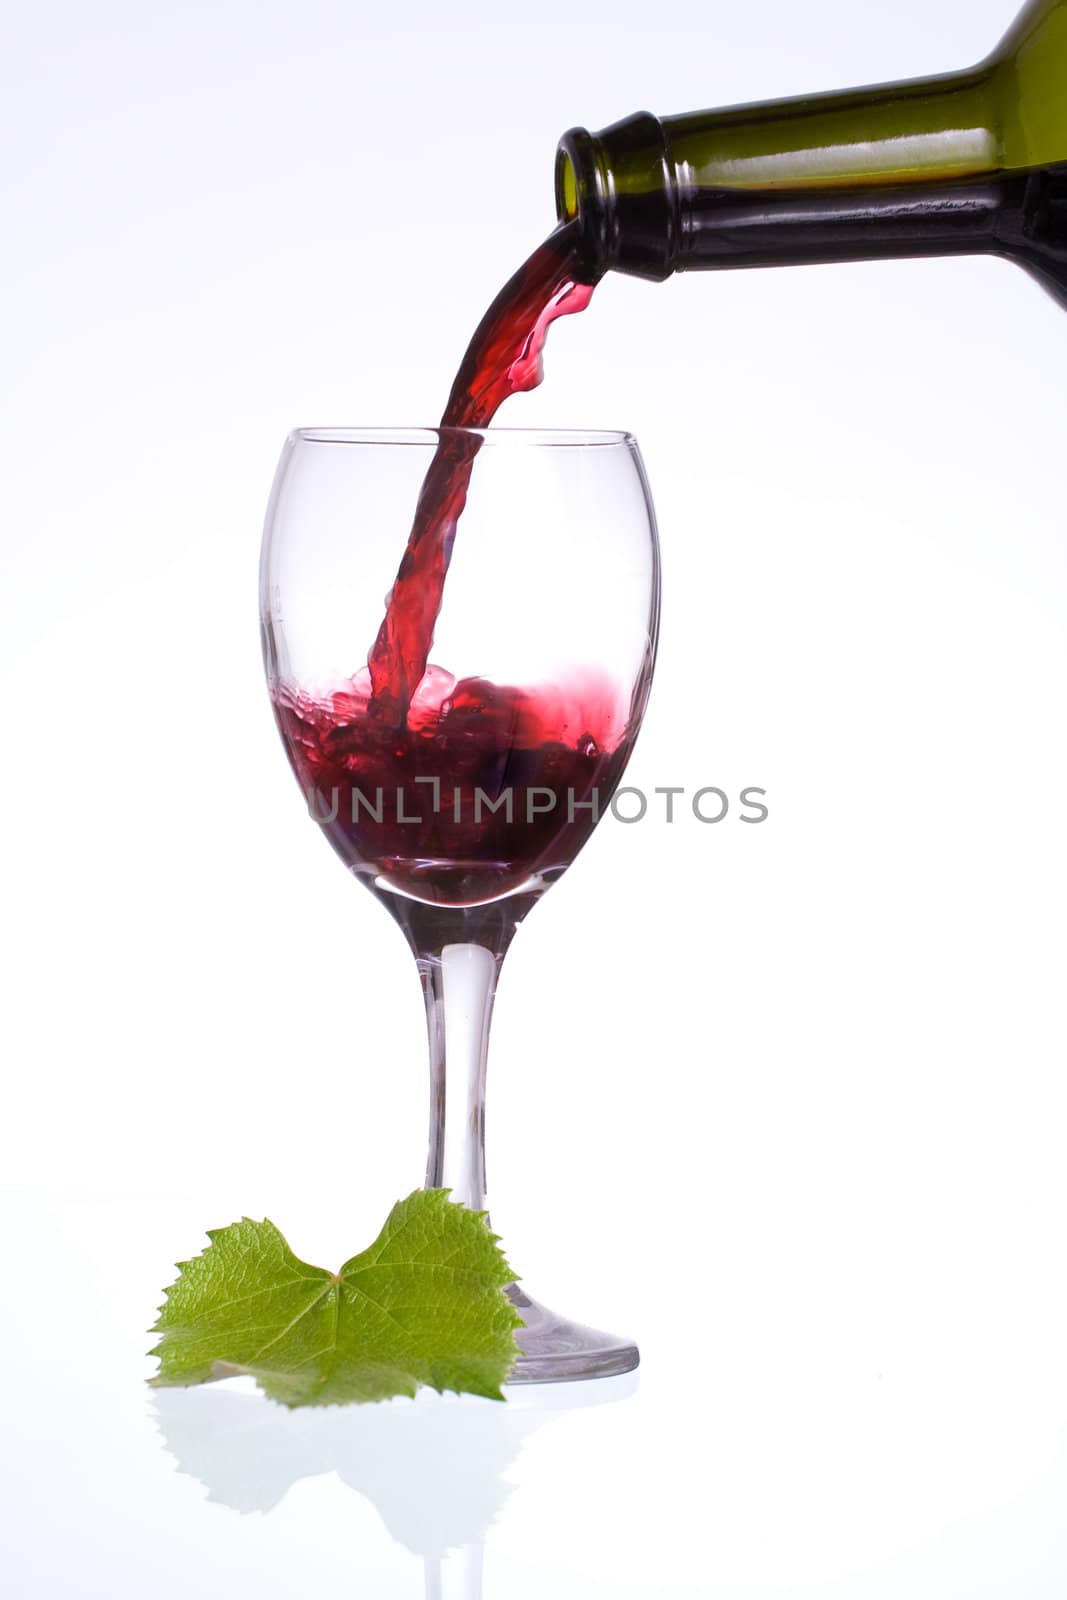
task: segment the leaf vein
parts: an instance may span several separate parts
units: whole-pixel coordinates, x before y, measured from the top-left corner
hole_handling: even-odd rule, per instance
[[[317,1305],[335,1284],[331,1281],[323,1285],[322,1290],[305,1306],[298,1313],[286,1326],[250,1358],[248,1364],[253,1364],[259,1361],[264,1353],[278,1343]]]

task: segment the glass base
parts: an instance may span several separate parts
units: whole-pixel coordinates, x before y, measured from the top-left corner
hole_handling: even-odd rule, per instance
[[[515,1333],[522,1352],[507,1380],[508,1384],[551,1383],[610,1376],[630,1372],[639,1365],[639,1350],[634,1342],[565,1319],[529,1297],[515,1284],[505,1290],[526,1324]]]

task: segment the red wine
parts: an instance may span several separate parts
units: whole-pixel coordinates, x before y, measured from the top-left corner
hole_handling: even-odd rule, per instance
[[[506,397],[537,386],[542,378],[541,356],[548,327],[557,317],[583,310],[592,296],[596,275],[587,269],[579,247],[580,229],[571,223],[556,230],[508,282],[487,311],[470,342],[454,382],[440,424],[446,428],[478,428],[487,426]],[[419,496],[411,532],[379,632],[368,657],[375,713],[383,720],[401,725],[427,666],[458,521],[464,507],[472,468],[481,440],[474,434],[442,434]]]
[[[373,686],[366,670],[330,698],[318,699],[284,688],[274,690],[275,712],[291,764],[314,814],[345,864],[382,888],[425,901],[458,907],[487,901],[556,876],[572,861],[608,805],[632,745],[630,706],[611,684],[589,672],[566,688],[521,689],[497,686],[477,677],[457,680],[433,666],[424,675],[400,728],[371,713]]]
[[[443,430],[419,495],[410,535],[366,669],[330,696],[317,698],[283,685],[274,690],[275,712],[290,760],[311,809],[346,865],[394,897],[459,908],[538,888],[570,864],[607,806],[630,752],[633,719],[615,687],[590,672],[566,685],[528,689],[495,685],[482,678],[457,679],[428,662],[451,553],[481,438],[475,433]],[[550,322],[587,306],[597,277],[585,267],[576,226],[561,227],[515,274],[482,318],[459,369],[442,418],[442,430],[482,429],[507,397],[542,381],[541,353]]]

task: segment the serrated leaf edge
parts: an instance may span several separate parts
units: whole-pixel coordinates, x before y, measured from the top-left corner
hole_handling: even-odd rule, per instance
[[[269,1218],[255,1219],[244,1213],[236,1222],[203,1231],[210,1243],[195,1256],[174,1262],[180,1276],[163,1290],[164,1300],[157,1308],[159,1316],[148,1332],[165,1332],[161,1320],[173,1292],[179,1285],[182,1273],[204,1257],[214,1247],[216,1239],[231,1228],[246,1222],[258,1227],[266,1225],[274,1230],[284,1247],[299,1265],[315,1272],[329,1271],[296,1257],[281,1229]],[[445,1202],[467,1211],[485,1225],[487,1235],[492,1244],[499,1245],[502,1238],[488,1226],[489,1209],[476,1210],[450,1198],[453,1192],[451,1188],[414,1189],[390,1208],[386,1221],[398,1207],[410,1201],[414,1196],[423,1194],[441,1198]],[[305,1403],[280,1400],[270,1395],[255,1372],[246,1368],[234,1368],[233,1375],[252,1375],[259,1391],[270,1404],[277,1404],[291,1411],[305,1408]],[[507,1301],[507,1307],[511,1320],[510,1331],[516,1359],[523,1354],[515,1335],[525,1324],[514,1305]],[[404,1397],[413,1398],[420,1388],[429,1388],[442,1395],[449,1393],[460,1395],[468,1392],[447,1384],[442,1389],[433,1384],[423,1384],[413,1381],[410,1391],[399,1391]],[[202,1380],[184,1385],[169,1385],[162,1382],[158,1374],[146,1380],[150,1387],[197,1387]],[[502,1266],[508,1274],[507,1283],[523,1281],[513,1271],[503,1252],[498,1250]],[[339,1408],[354,1402],[346,1401],[315,1402],[317,1409]],[[152,1358],[159,1358],[166,1342],[165,1338],[145,1354]],[[338,1271],[331,1274],[334,1281],[340,1282],[344,1266],[366,1252],[356,1252]],[[497,1402],[506,1403],[501,1386],[494,1394],[478,1396]],[[219,1362],[215,1365],[230,1366],[230,1363]]]

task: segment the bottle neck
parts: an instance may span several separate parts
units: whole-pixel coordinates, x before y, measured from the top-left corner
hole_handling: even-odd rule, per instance
[[[794,196],[902,186],[940,186],[1032,165],[1029,147],[1005,135],[1005,73],[1012,61],[998,54],[974,69],[899,83],[662,118],[641,111],[594,135],[576,127],[562,138],[557,156],[557,209],[560,219],[580,219],[590,262],[645,277],[662,278],[693,263],[693,235],[720,197],[736,195],[755,208],[762,199],[768,213]],[[1038,8],[1049,11],[1049,0],[1037,0]]]
[[[560,141],[556,169],[557,212],[562,221],[577,221],[591,279],[610,269],[661,280],[677,270],[989,251],[1013,256],[1062,297],[1067,280],[1063,216],[1067,161],[1067,0],[1028,0],[1000,45],[985,61],[966,71],[867,88],[658,119],[642,112],[595,134],[575,128]]]
[[[590,273],[598,276],[608,268],[661,281],[675,271],[779,266],[988,253],[1010,258],[1027,269],[1067,309],[1067,161],[1034,171],[941,181],[773,190],[704,189],[685,194],[669,189],[587,212],[584,220],[584,248]]]
[[[986,253],[1004,256],[1024,267],[1067,310],[1067,161],[1028,172],[1004,172],[958,178],[748,190],[723,186],[682,190],[667,182],[631,194],[602,184],[595,192],[595,203],[579,209],[589,274],[597,276],[609,268],[660,281],[675,271],[777,266]],[[581,160],[596,157],[573,133],[563,145],[578,174]]]
[[[642,112],[593,135],[582,129],[571,130],[560,143],[556,171],[557,210],[561,219],[580,218],[589,259],[599,266],[659,279],[693,264],[693,236],[713,209],[732,195],[754,214],[761,204],[766,215],[804,192],[828,196],[841,191],[874,191],[882,187],[943,185],[1004,170],[1006,162],[996,115],[997,66],[993,63],[967,72],[875,87],[658,119]]]

